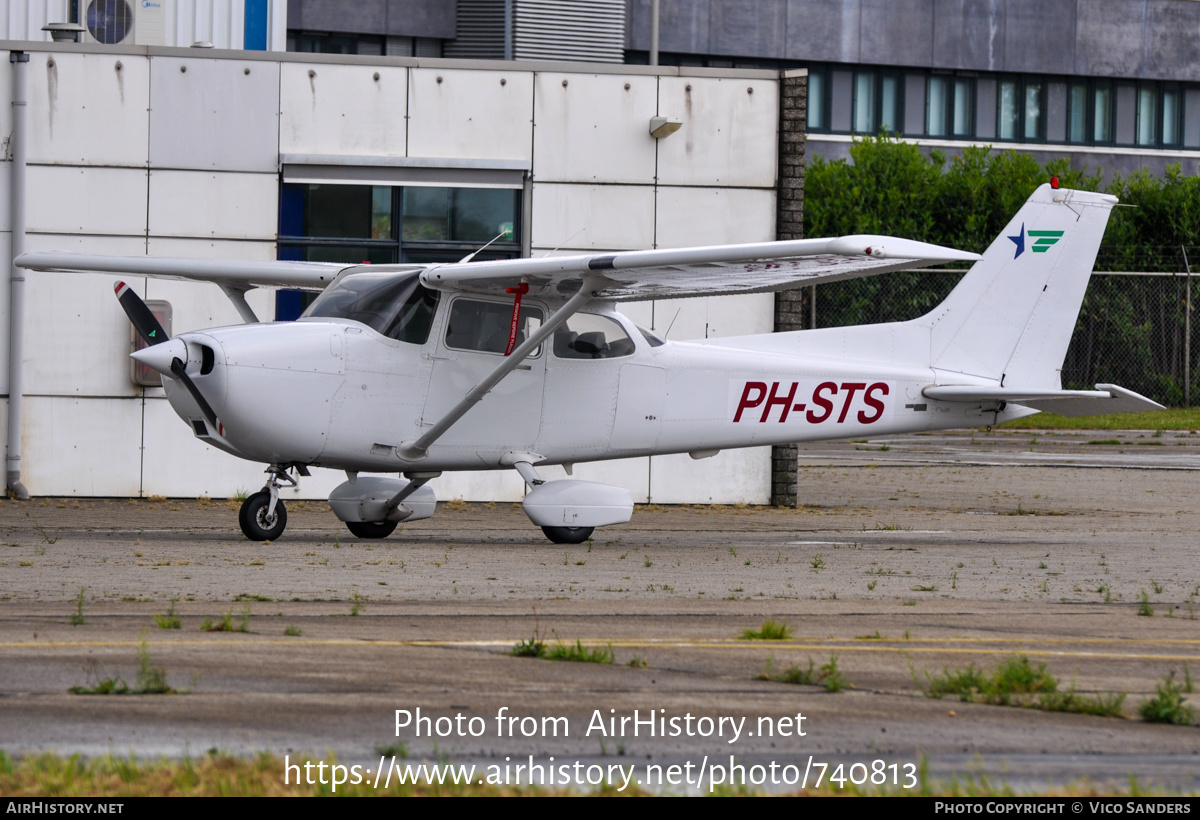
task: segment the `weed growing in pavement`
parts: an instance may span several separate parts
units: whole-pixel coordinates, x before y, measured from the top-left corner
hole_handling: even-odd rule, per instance
[[[1115,717],[1121,717],[1126,693],[1112,693],[1089,696],[1079,694],[1073,686],[1063,692],[1059,690],[1057,680],[1047,671],[1044,664],[1034,666],[1026,656],[1013,656],[1004,660],[989,673],[970,665],[964,669],[944,670],[937,676],[924,672],[924,680],[913,670],[913,679],[927,697],[938,698],[953,695],[966,702],[1022,706],[1049,711],[1056,711]]]
[[[74,599],[76,604],[76,611],[70,615],[69,622],[74,626],[84,625],[86,621],[84,614],[84,609],[85,589],[81,588],[79,595]]]
[[[830,692],[837,692],[850,686],[849,680],[839,671],[836,656],[831,656],[829,661],[818,668],[809,656],[807,668],[792,666],[780,673],[774,673],[772,669],[774,661],[773,657],[767,657],[764,672],[757,675],[755,679],[801,685],[820,685]]]
[[[747,628],[742,631],[741,638],[747,640],[786,640],[793,637],[793,631],[789,625],[784,622],[768,619],[763,624],[761,628],[757,630]]]
[[[169,607],[166,613],[159,613],[154,616],[154,622],[157,627],[163,629],[181,629],[181,620],[176,614],[175,608],[178,598],[171,598]]]
[[[1190,680],[1190,675],[1186,676],[1184,685],[1175,680],[1175,671],[1171,670],[1166,678],[1156,686],[1156,695],[1143,702],[1139,707],[1139,715],[1144,721],[1154,723],[1166,723],[1178,725],[1190,725],[1194,719],[1194,709],[1183,696],[1185,686]]]

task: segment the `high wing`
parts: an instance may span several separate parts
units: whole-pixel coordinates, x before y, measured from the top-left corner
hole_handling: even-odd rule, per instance
[[[743,293],[768,292],[954,261],[976,261],[979,255],[925,243],[885,236],[859,235],[828,239],[813,239],[676,249],[665,249],[434,265],[422,273],[422,283],[433,289],[499,295],[523,280],[533,293],[568,295],[578,291],[585,275],[604,284],[595,294],[596,298],[625,301]]]
[[[25,252],[14,261],[17,266],[33,270],[57,272],[99,272],[182,280],[206,281],[239,291],[260,287],[278,287],[323,290],[344,268],[356,266],[338,263],[291,261],[260,261],[173,257],[95,255],[59,251]]]
[[[979,255],[925,243],[885,236],[860,235],[828,239],[810,239],[747,244],[467,262],[426,266],[421,278],[426,286],[438,290],[500,295],[523,280],[535,294],[567,297],[581,289],[584,277],[603,286],[594,291],[594,297],[622,301],[740,293],[767,292],[954,261],[976,261]],[[263,286],[323,290],[340,272],[414,270],[414,265],[359,265],[290,261],[245,261],[138,256],[107,256],[52,251],[23,253],[15,263],[31,270],[71,272],[98,272],[214,282],[229,294]]]

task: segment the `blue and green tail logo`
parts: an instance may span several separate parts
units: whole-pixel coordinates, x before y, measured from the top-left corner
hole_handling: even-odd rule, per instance
[[[1063,235],[1065,231],[1037,231],[1029,230],[1028,236],[1036,239],[1031,249],[1035,253],[1044,253],[1051,247],[1056,244]]]
[[[1036,238],[1031,250],[1036,253],[1043,253],[1058,242],[1063,235],[1065,231],[1027,231],[1023,223],[1019,235],[1007,237],[1016,245],[1014,258],[1018,257],[1026,250],[1026,237]]]

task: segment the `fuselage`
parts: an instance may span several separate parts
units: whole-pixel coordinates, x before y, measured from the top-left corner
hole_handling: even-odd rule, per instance
[[[361,292],[352,309],[346,292],[333,286],[298,322],[235,326],[180,335],[189,348],[188,372],[218,415],[222,429],[212,430],[185,389],[167,378],[167,395],[177,413],[204,439],[242,458],[273,464],[301,464],[365,472],[480,470],[510,465],[514,453],[529,453],[540,463],[567,463],[684,452],[703,457],[724,449],[820,439],[850,438],[993,423],[1028,411],[932,401],[921,394],[937,377],[931,368],[894,361],[894,357],[840,356],[836,345],[799,345],[802,354],[760,349],[736,341],[664,342],[605,304],[594,304],[572,317],[416,460],[402,458],[398,450],[424,433],[503,360],[515,339],[537,328],[559,305],[527,296],[514,331],[511,301],[471,295],[391,290],[394,314],[372,309]]]

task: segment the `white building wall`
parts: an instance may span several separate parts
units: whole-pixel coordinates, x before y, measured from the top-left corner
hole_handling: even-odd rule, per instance
[[[513,161],[530,165],[531,242],[533,255],[770,240],[774,233],[777,84],[760,74],[749,79],[649,71],[494,63],[468,66],[454,61],[279,56],[158,49],[85,50],[30,47],[28,250],[56,249],[107,253],[266,259],[275,258],[281,158],[334,157],[350,167],[358,157],[374,162]],[[27,290],[23,480],[33,495],[149,495],[226,497],[261,486],[264,465],[245,463],[199,442],[169,408],[159,388],[141,390],[130,379],[131,329],[111,291],[117,276],[31,274]],[[685,455],[577,466],[576,476],[627,486],[638,500],[682,502],[766,502],[769,497],[769,451],[762,447],[695,462]],[[631,304],[622,311],[675,340],[770,331],[773,297],[762,295]],[[131,282],[144,297],[172,302],[175,333],[240,321],[228,300],[213,285],[134,278]],[[519,500],[525,487],[514,472],[445,475],[433,485],[441,498]],[[284,496],[322,498],[344,477],[339,472],[319,470]],[[0,69],[0,133],[11,132],[11,64]],[[649,119],[656,115],[681,117],[685,127],[664,141],[648,135]],[[0,253],[7,254],[11,239],[7,197],[0,195]],[[252,291],[249,301],[262,318],[273,316],[273,293]],[[0,333],[0,384],[7,384],[6,334]],[[7,322],[7,288],[0,288],[0,321]],[[7,190],[8,162],[0,162],[0,186]]]
[[[210,43],[217,49],[242,49],[244,45],[245,17],[245,0],[161,0],[160,7],[162,38],[160,45],[186,47],[198,42]],[[69,0],[0,0],[0,40],[51,42],[50,33],[40,30],[49,23],[68,22]],[[266,47],[270,51],[286,51],[287,0],[269,0],[267,10],[268,26]],[[86,24],[86,11],[90,0],[79,0],[81,23]],[[141,12],[139,0],[126,0],[135,15]]]

